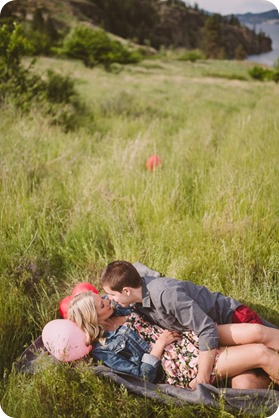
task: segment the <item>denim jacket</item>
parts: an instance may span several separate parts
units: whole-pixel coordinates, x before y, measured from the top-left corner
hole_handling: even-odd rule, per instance
[[[94,343],[91,354],[95,361],[102,361],[107,366],[117,371],[137,376],[152,382],[160,380],[165,376],[160,361],[154,356],[150,354],[151,348],[149,344],[135,332],[126,326],[119,326],[115,331],[107,331],[104,336],[105,340],[105,344],[103,345],[98,341]]]

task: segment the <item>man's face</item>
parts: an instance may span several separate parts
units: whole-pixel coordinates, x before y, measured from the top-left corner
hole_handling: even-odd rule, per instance
[[[115,302],[119,304],[123,307],[125,307],[135,302],[133,299],[132,294],[131,296],[130,288],[122,288],[124,289],[120,292],[113,290],[108,286],[103,286],[104,291],[106,292],[110,300],[114,300]]]

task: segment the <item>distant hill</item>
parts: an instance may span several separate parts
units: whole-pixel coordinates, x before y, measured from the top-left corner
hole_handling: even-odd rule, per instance
[[[5,6],[0,17],[11,14],[24,21],[32,21],[35,11],[39,9],[45,19],[50,19],[61,33],[65,33],[70,27],[78,22],[85,22],[90,25],[99,27],[115,35],[142,45],[148,45],[158,50],[162,48],[174,48],[199,49],[203,51],[208,58],[243,59],[248,55],[252,55],[270,51],[272,43],[271,39],[263,34],[258,34],[254,31],[242,25],[239,19],[234,16],[225,17],[218,14],[210,15],[206,12],[198,8],[197,4],[193,7],[186,4],[182,0],[48,0],[17,0],[9,3]]]
[[[277,21],[278,25],[279,23],[279,14],[277,9],[274,9],[269,11],[261,13],[255,14],[254,13],[238,14],[236,16],[241,23],[253,25],[254,24],[260,24],[269,21]]]

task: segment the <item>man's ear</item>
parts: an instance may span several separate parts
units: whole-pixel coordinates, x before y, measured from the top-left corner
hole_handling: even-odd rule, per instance
[[[123,287],[122,292],[123,293],[127,296],[129,296],[131,293],[131,288],[129,287]]]

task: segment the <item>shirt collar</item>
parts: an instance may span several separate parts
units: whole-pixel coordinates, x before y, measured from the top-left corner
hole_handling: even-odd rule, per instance
[[[145,278],[143,276],[142,281],[142,307],[147,308],[151,308],[151,301],[150,294],[148,290],[145,282]]]

